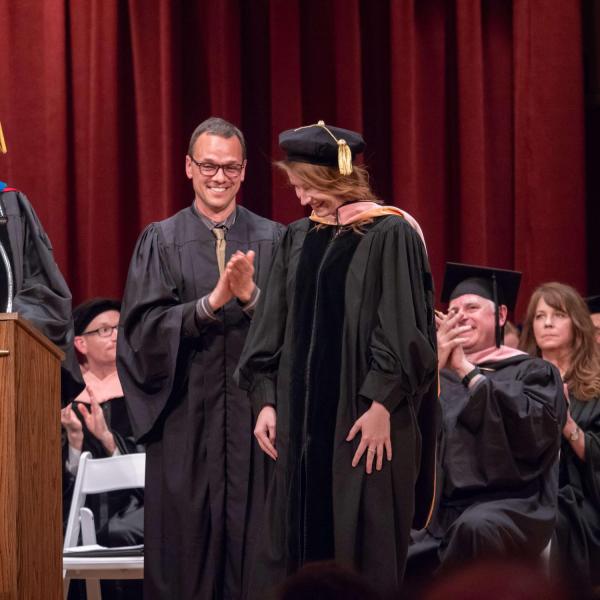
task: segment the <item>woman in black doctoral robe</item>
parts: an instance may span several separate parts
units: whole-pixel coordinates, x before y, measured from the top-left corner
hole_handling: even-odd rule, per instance
[[[563,436],[560,459],[557,527],[551,546],[551,559],[556,561],[571,584],[588,593],[591,587],[600,585],[600,348],[594,339],[594,328],[588,309],[579,294],[572,287],[559,283],[547,283],[536,289],[531,297],[523,330],[522,343],[524,349],[553,363],[559,369],[568,390],[569,410]]]
[[[383,591],[397,589],[403,576],[409,532],[414,515],[422,524],[429,512],[433,479],[433,432],[437,398],[435,337],[432,284],[424,243],[415,220],[392,207],[382,207],[369,188],[366,170],[351,165],[351,155],[361,151],[364,143],[360,134],[320,124],[281,133],[280,144],[288,158],[281,164],[303,205],[310,205],[313,214],[290,225],[278,250],[240,361],[239,374],[240,386],[248,390],[258,417],[254,432],[263,450],[276,461],[248,596],[265,599],[277,584],[308,561],[335,560],[364,574]]]

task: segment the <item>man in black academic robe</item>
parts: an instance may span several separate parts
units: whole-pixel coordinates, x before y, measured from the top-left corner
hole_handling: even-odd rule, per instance
[[[72,296],[69,289],[54,259],[51,243],[27,197],[21,192],[0,181],[0,312],[16,312],[29,321],[66,354],[61,371],[62,395],[65,400],[74,398],[84,387],[73,347],[73,327],[71,311]]]
[[[406,574],[412,578],[429,576],[434,570],[447,571],[474,559],[510,557],[537,558],[550,540],[556,521],[558,474],[558,456],[562,429],[566,416],[566,403],[560,374],[550,363],[500,344],[502,326],[506,319],[507,307],[514,307],[520,274],[510,271],[449,264],[442,297],[450,300],[448,316],[438,313],[438,357],[441,373],[442,430],[440,444],[439,496],[433,517],[426,529],[413,532]]]
[[[166,220],[149,225],[138,240],[131,263],[122,308],[118,348],[118,368],[135,434],[147,447],[145,522],[145,599],[233,599],[241,597],[248,546],[252,545],[265,491],[267,462],[252,439],[253,417],[247,396],[231,379],[240,355],[255,305],[270,266],[272,253],[284,228],[235,204],[236,195],[245,176],[245,147],[241,131],[223,120],[212,118],[201,124],[192,135],[185,169],[194,186],[195,203]]]

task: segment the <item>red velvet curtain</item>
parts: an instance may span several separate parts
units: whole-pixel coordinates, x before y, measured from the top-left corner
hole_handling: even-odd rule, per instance
[[[305,214],[269,163],[279,156],[276,137],[281,130],[319,120],[362,131],[369,147],[365,155],[377,193],[387,202],[404,208],[421,221],[439,290],[446,259],[523,270],[521,309],[534,286],[551,278],[567,282],[586,292],[582,45],[580,5],[576,0],[456,0],[177,0],[17,0],[0,0],[0,115],[10,152],[0,157],[0,178],[28,193],[53,241],[57,258],[78,301],[92,295],[120,295],[133,245],[141,229],[149,222],[166,217],[191,202],[193,193],[184,173],[184,157],[192,128],[206,117],[216,114],[239,124],[248,138],[249,168],[241,202],[253,210],[286,223]]]

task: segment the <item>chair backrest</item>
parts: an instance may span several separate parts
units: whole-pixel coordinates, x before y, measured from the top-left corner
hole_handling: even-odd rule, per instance
[[[80,458],[65,534],[64,549],[70,548],[77,545],[80,528],[80,509],[85,505],[86,495],[133,488],[143,488],[145,484],[145,453],[138,453],[122,455],[99,459],[92,459],[90,452],[83,452]]]

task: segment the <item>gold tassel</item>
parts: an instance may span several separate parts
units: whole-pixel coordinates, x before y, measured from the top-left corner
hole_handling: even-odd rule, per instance
[[[351,151],[347,143],[344,139],[337,140],[338,148],[338,164],[339,170],[341,175],[349,175],[353,172],[352,163],[352,156]]]
[[[323,128],[332,138],[338,145],[338,167],[341,175],[349,175],[353,172],[352,161],[352,154],[347,142],[343,139],[338,140],[328,128],[323,120],[319,120],[316,124],[304,126],[295,129],[294,131],[317,126]]]
[[[5,154],[7,153],[7,148],[5,140],[2,129],[1,122],[0,124],[0,151]]]

